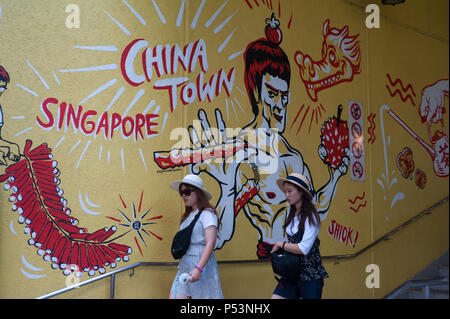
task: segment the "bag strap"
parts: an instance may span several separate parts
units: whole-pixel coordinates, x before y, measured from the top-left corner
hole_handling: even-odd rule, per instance
[[[300,243],[303,237],[305,228],[304,225],[306,221],[306,216],[302,214],[299,221],[299,225],[296,233],[291,236],[287,235],[288,236],[288,240],[291,241],[290,237],[291,239],[292,237],[293,242],[298,243]]]
[[[306,216],[307,215],[302,214],[301,219],[299,222],[299,233],[300,233],[298,238],[299,238],[300,242],[299,240],[300,243],[303,238],[305,228]]]
[[[199,211],[196,215],[193,220],[188,227],[193,227],[195,223],[196,223],[200,216],[202,212],[203,211]]]

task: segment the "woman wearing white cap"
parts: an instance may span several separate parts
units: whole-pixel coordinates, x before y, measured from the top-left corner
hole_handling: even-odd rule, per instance
[[[318,238],[320,219],[319,215],[312,201],[313,196],[308,179],[303,175],[296,173],[292,173],[286,178],[278,179],[277,183],[280,189],[285,193],[286,199],[290,206],[289,213],[284,225],[284,229],[288,238],[288,242],[277,242],[273,247],[272,252],[282,249],[290,253],[301,255],[300,262],[301,267],[300,275],[295,278],[289,278],[281,277],[275,290],[272,296],[273,299],[280,299],[284,298],[295,299],[299,298],[310,299],[321,299],[323,284],[323,279],[329,277],[322,263],[319,248],[320,242]]]
[[[215,208],[209,202],[213,196],[203,187],[203,181],[198,175],[190,174],[185,176],[182,180],[175,181],[170,184],[171,189],[178,191],[184,202],[185,206],[185,211],[181,218],[180,230],[188,226],[200,211],[200,215],[194,226],[189,247],[185,255],[179,260],[178,271],[172,285],[169,298],[173,299],[176,298],[183,299],[187,298],[204,299],[208,298],[217,299],[223,299],[217,264],[214,251],[217,235],[217,231],[219,222]],[[190,277],[189,283],[185,284],[180,284],[180,276],[184,273],[188,273]]]

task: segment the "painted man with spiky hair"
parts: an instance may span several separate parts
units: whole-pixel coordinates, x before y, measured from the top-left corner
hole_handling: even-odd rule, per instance
[[[260,259],[269,258],[272,247],[276,242],[286,240],[283,227],[288,211],[288,207],[285,196],[276,183],[277,179],[286,177],[293,172],[300,173],[308,179],[314,195],[314,201],[323,220],[326,216],[335,193],[338,179],[347,172],[349,160],[346,155],[341,163],[334,169],[329,168],[330,180],[316,191],[313,185],[309,169],[300,151],[291,146],[283,134],[286,126],[287,110],[290,98],[290,81],[291,69],[288,57],[280,46],[282,38],[278,20],[273,16],[266,20],[265,37],[252,42],[247,47],[244,53],[245,68],[244,73],[244,82],[254,116],[253,120],[234,137],[224,136],[225,126],[220,110],[216,110],[216,114],[219,136],[214,137],[205,112],[200,110],[199,117],[203,131],[201,135],[191,133],[191,139],[198,142],[198,136],[205,136],[207,141],[202,144],[206,149],[219,141],[226,141],[238,145],[243,141],[248,142],[248,148],[235,154],[248,152],[236,160],[217,161],[205,161],[192,165],[191,170],[194,174],[207,173],[217,181],[221,191],[216,208],[220,215],[222,226],[216,248],[220,248],[233,237],[237,215],[241,210],[258,232],[257,255]],[[327,150],[321,145],[319,149],[319,155],[322,160],[327,157]]]
[[[14,161],[18,161],[20,158],[20,151],[18,145],[14,143],[8,141],[3,138],[2,133],[2,129],[4,122],[4,120],[1,103],[0,106],[0,165],[7,165],[7,159]],[[0,65],[0,97],[4,93],[7,88],[7,84],[11,81],[8,73],[4,67]]]

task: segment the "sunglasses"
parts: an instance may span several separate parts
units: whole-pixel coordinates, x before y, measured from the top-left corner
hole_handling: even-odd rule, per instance
[[[180,196],[186,195],[184,196],[190,196],[193,191],[194,193],[194,190],[192,189],[182,189],[184,190],[179,190],[179,192]]]

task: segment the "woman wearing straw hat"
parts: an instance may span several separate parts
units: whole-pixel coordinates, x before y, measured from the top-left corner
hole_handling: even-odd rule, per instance
[[[320,219],[319,215],[312,201],[313,196],[308,179],[303,175],[296,173],[292,173],[286,178],[282,178],[277,180],[278,187],[285,193],[286,199],[290,206],[289,214],[283,226],[289,242],[277,242],[273,247],[272,252],[282,249],[290,253],[302,255],[300,260],[302,269],[298,279],[290,279],[282,277],[279,281],[272,296],[273,299],[282,299],[286,298],[293,299],[299,298],[310,299],[321,299],[323,284],[323,279],[329,277],[322,263],[319,248],[320,242],[318,238]]]
[[[198,176],[193,174],[188,174],[181,180],[174,181],[170,184],[170,188],[178,191],[184,202],[185,206],[185,211],[181,218],[180,226],[180,230],[188,226],[200,211],[200,215],[193,229],[189,247],[185,255],[179,260],[178,271],[172,285],[169,298],[173,299],[177,298],[181,299],[192,298],[207,299],[205,298],[219,299],[223,298],[214,250],[217,235],[218,221],[216,210],[209,202],[213,196],[204,188],[202,179]],[[190,278],[187,284],[180,284],[180,276],[185,273],[189,274]]]

